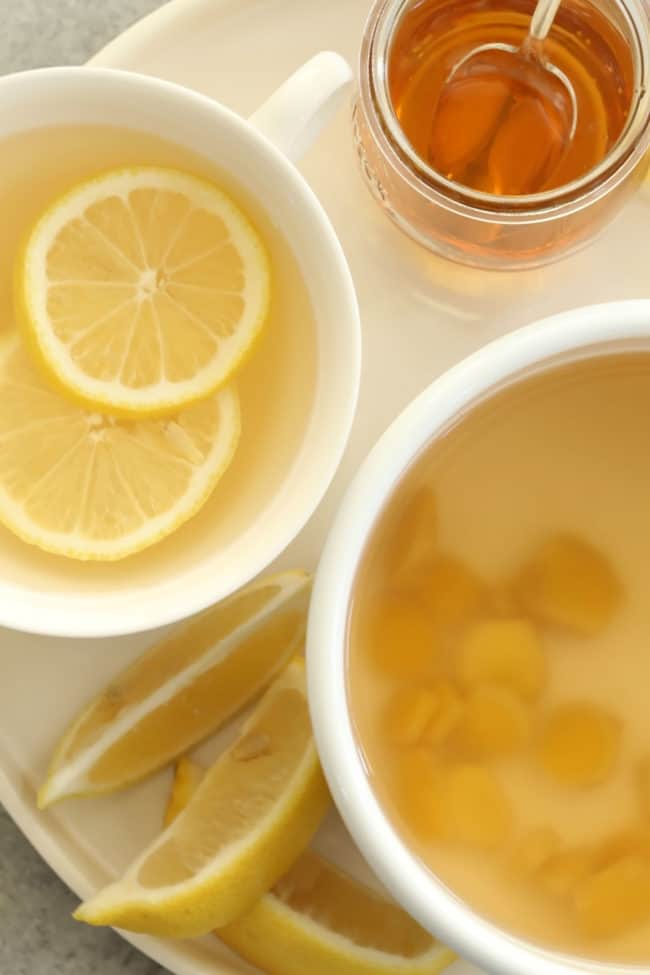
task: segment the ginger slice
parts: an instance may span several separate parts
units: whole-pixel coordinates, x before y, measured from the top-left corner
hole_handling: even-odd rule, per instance
[[[595,635],[604,629],[613,617],[621,602],[622,586],[608,558],[591,544],[571,534],[559,534],[546,541],[523,567],[514,583],[516,597],[531,616],[539,621],[557,626],[581,635]]]
[[[562,785],[585,787],[600,784],[608,778],[617,760],[621,737],[621,722],[601,707],[590,703],[578,701],[559,706],[550,715],[543,730],[538,754],[540,763],[547,773]]]
[[[394,793],[399,811],[404,821],[421,839],[452,842],[481,850],[494,850],[506,841],[512,820],[510,805],[502,787],[494,775],[483,766],[467,764],[442,765],[431,750],[421,746],[402,752],[398,762],[394,779]]]
[[[503,685],[525,699],[535,699],[543,688],[546,677],[546,661],[537,632],[531,623],[522,619],[493,619],[477,622],[468,629],[460,646],[458,664],[458,675],[462,684],[468,687],[487,682]]]
[[[446,767],[441,774],[438,784],[438,821],[441,838],[482,850],[492,850],[502,845],[507,838],[512,822],[512,814],[507,796],[495,775],[483,766],[468,764],[459,764]]]

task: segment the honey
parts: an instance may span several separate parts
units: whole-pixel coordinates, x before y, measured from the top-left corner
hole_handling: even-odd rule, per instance
[[[412,6],[399,22],[388,55],[388,83],[393,106],[402,129],[420,158],[446,178],[482,192],[505,196],[538,193],[566,185],[583,176],[603,160],[624,131],[633,99],[634,73],[630,47],[612,21],[595,5],[565,0],[539,54],[486,50],[455,70],[463,59],[483,44],[504,44],[519,48],[526,39],[534,4],[528,0],[427,0]],[[576,95],[575,132],[570,139],[571,109],[565,89],[554,75],[542,67],[545,59],[562,72]]]

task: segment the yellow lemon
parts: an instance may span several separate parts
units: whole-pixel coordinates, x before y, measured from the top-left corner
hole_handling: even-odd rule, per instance
[[[432,975],[436,975],[456,959],[454,953],[434,939],[397,906],[356,881],[310,850],[304,852],[267,894],[242,918],[218,930],[218,936],[247,960],[272,975]],[[203,768],[184,758],[177,765],[165,820],[173,821],[190,800],[204,773]]]
[[[182,814],[140,855],[121,878],[81,905],[74,916],[93,925],[108,925],[161,936],[190,937],[205,934],[242,916],[276,883],[307,846],[329,806],[329,794],[320,768],[310,725],[303,664],[296,659],[271,686],[233,744],[207,773]]]
[[[163,766],[213,732],[258,694],[281,670],[301,646],[304,636],[311,578],[302,571],[289,571],[260,579],[179,628],[121,672],[73,721],[54,753],[47,780],[38,794],[41,808],[69,795],[89,795],[121,789]]]
[[[142,167],[110,172],[77,186],[54,203],[33,228],[16,267],[16,309],[30,342],[50,376],[77,399],[109,413],[143,416],[169,414],[209,395],[225,383],[250,350],[267,316],[270,294],[269,259],[257,231],[233,201],[215,185],[173,169]]]
[[[357,882],[314,853],[307,851],[272,889],[247,915],[215,933],[248,961],[272,975],[418,975],[437,975],[456,959],[454,953],[434,939],[398,907]]]
[[[202,507],[231,461],[241,433],[238,395],[230,387],[168,418],[125,421],[86,410],[53,390],[34,366],[16,333],[0,342],[0,521],[25,541],[50,552],[82,560],[116,560],[145,549],[175,530]]]

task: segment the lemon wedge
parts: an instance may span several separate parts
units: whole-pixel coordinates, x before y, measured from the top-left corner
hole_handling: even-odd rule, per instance
[[[453,952],[435,940],[400,908],[354,880],[311,851],[305,851],[289,870],[246,916],[215,932],[221,939],[248,961],[272,975],[424,975],[437,975],[456,959]]]
[[[41,808],[70,795],[88,795],[120,789],[158,769],[214,731],[257,694],[280,672],[303,643],[311,578],[302,571],[288,571],[259,580],[179,628],[122,672],[73,722],[55,751],[48,776],[38,795]]]
[[[77,186],[55,202],[34,226],[16,268],[16,308],[31,345],[49,374],[75,398],[106,412],[142,416],[167,414],[205,397],[224,384],[251,349],[267,315],[270,295],[269,261],[263,243],[249,220],[226,194],[208,182],[177,170],[143,167],[110,172]]]
[[[313,852],[307,849],[268,893],[242,918],[218,930],[216,934],[246,960],[272,975],[422,975],[436,975],[455,960],[455,954],[428,934],[400,908],[356,881]],[[201,766],[184,757],[177,763],[165,820],[170,823],[182,812],[205,774]]]
[[[240,434],[239,400],[230,387],[172,417],[126,422],[84,410],[52,389],[32,363],[16,332],[0,341],[0,521],[23,540],[53,553],[83,560],[116,560],[146,548],[178,528],[204,504],[232,459]]]
[[[242,916],[270,889],[304,850],[327,810],[330,800],[313,741],[306,696],[304,664],[296,659],[270,687],[234,743],[209,770],[183,813],[143,852],[120,879],[80,906],[74,917],[93,925],[106,925],[163,936],[189,937],[203,935]]]

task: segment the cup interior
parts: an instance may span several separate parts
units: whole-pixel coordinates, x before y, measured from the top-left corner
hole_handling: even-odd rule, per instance
[[[360,364],[360,328],[353,284],[340,245],[317,199],[292,165],[248,123],[210,99],[173,84],[125,72],[94,68],[56,68],[29,72],[0,79],[0,139],[44,127],[99,125],[142,133],[173,144],[218,172],[221,185],[242,203],[262,232],[278,242],[277,274],[283,276],[284,256],[296,264],[314,325],[310,355],[314,356],[305,413],[291,443],[273,442],[273,433],[260,446],[259,477],[228,480],[228,471],[214,495],[225,492],[233,517],[219,524],[218,512],[200,513],[177,532],[149,550],[116,563],[87,564],[33,551],[5,530],[0,530],[0,624],[34,632],[71,636],[105,636],[148,629],[185,617],[220,599],[252,579],[284,550],[308,520],[332,479],[346,443],[356,404]],[[247,451],[249,467],[255,466],[256,429],[243,429],[239,451]],[[259,378],[252,357],[251,373],[241,379],[252,388]],[[299,376],[302,365],[298,354],[288,366]],[[294,329],[304,325],[296,304]],[[262,344],[257,356],[273,351]]]
[[[507,933],[474,912],[418,859],[393,824],[371,786],[349,708],[347,672],[348,627],[358,573],[373,529],[402,478],[422,449],[471,405],[522,377],[575,359],[603,353],[650,349],[650,301],[636,301],[578,309],[527,327],[489,345],[439,378],[408,407],[379,440],[350,486],[328,539],[318,570],[310,614],[307,645],[310,701],[319,754],[335,800],[348,827],[365,857],[392,894],[422,925],[468,959],[494,975],[573,975],[581,971],[613,975],[642,970],[637,967],[594,963],[545,950]]]

